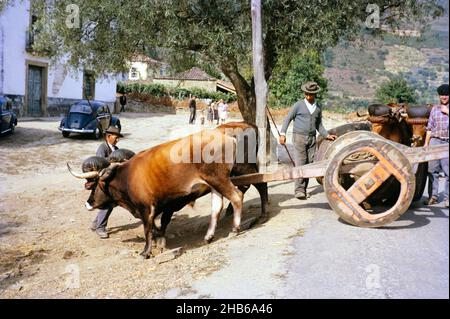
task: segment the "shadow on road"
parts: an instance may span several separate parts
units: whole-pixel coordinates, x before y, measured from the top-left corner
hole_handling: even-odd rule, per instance
[[[210,220],[210,215],[192,216],[189,211],[183,210],[174,214],[166,232],[167,244],[167,249],[170,249],[182,246],[186,250],[197,248],[205,245],[204,239]],[[289,209],[296,209],[300,215],[303,209],[312,209],[316,208],[325,209],[330,209],[328,203],[313,203],[306,201],[297,200],[294,205],[284,206],[279,205],[293,198],[292,194],[272,194],[270,196],[268,220],[276,216],[284,210]],[[145,242],[141,220],[136,222],[109,228],[108,231],[110,235],[121,233],[121,242],[140,243]],[[225,215],[226,207],[224,206],[217,227],[214,239],[216,241],[228,237],[232,228],[233,217]],[[258,218],[261,212],[260,197],[249,200],[244,200],[244,207],[242,217],[242,223],[252,218]],[[257,223],[246,231],[250,231],[260,227],[265,227],[265,222],[263,223]],[[135,229],[139,232],[138,228],[142,228],[142,234],[137,235],[126,232]]]
[[[141,223],[143,222],[140,221],[130,224],[123,225],[109,228],[108,231],[109,234],[114,234],[123,231],[134,229],[139,227],[143,224]]]
[[[384,229],[395,230],[402,229],[410,229],[422,227],[428,225],[431,221],[432,218],[444,218],[448,219],[448,214],[445,213],[446,208],[440,207],[434,207],[424,206],[421,210],[416,209],[412,210],[411,209],[406,212],[398,219],[392,224],[385,226],[379,228]],[[398,221],[409,221],[413,223],[407,225],[397,226],[394,224]]]
[[[449,219],[448,214],[445,213],[446,208],[442,207],[436,207],[424,206],[414,207],[418,204],[413,204],[411,208],[402,215],[396,220],[390,224],[380,227],[375,228],[378,229],[393,230],[410,229],[419,228],[428,225],[431,221],[432,218],[442,218]],[[341,223],[349,226],[358,227],[348,223],[344,220],[339,217],[338,220]],[[410,222],[405,226],[405,222]]]

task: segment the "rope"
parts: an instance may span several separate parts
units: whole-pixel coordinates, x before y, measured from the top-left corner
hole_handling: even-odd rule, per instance
[[[266,109],[273,123],[274,127],[275,127],[278,134],[278,139],[281,135],[276,124],[275,123],[274,119],[270,111],[270,110],[266,104]],[[292,158],[290,153],[289,152],[286,144],[283,144],[284,147],[293,166],[296,166],[294,160]],[[269,125],[270,127],[270,122]]]

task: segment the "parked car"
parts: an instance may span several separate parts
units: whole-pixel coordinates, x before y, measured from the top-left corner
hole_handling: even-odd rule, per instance
[[[112,115],[108,107],[105,103],[98,101],[91,101],[83,100],[76,103],[71,106],[66,116],[61,121],[59,129],[62,133],[63,137],[67,137],[72,133],[90,134],[93,138],[98,139],[108,127],[112,125],[121,129],[120,121],[117,117]]]
[[[16,114],[11,110],[12,106],[10,100],[9,100],[3,96],[0,96],[0,134],[13,133],[16,125],[17,125],[17,118]]]

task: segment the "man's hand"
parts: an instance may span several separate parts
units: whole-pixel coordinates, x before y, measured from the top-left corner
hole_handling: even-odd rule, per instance
[[[285,145],[286,141],[286,136],[282,135],[279,137],[279,142],[281,145]]]
[[[449,110],[448,105],[441,105],[441,112],[448,115],[449,114]]]
[[[326,138],[328,140],[334,141],[337,137],[338,136],[334,135],[329,134]]]

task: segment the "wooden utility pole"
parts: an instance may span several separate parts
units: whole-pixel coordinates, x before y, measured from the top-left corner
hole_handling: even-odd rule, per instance
[[[266,136],[266,128],[267,122],[266,118],[267,86],[264,73],[263,44],[262,33],[262,13],[261,0],[251,0],[252,31],[253,55],[253,69],[255,85],[256,105],[256,124],[258,128],[259,136],[258,161],[260,172],[265,172],[267,163]]]

